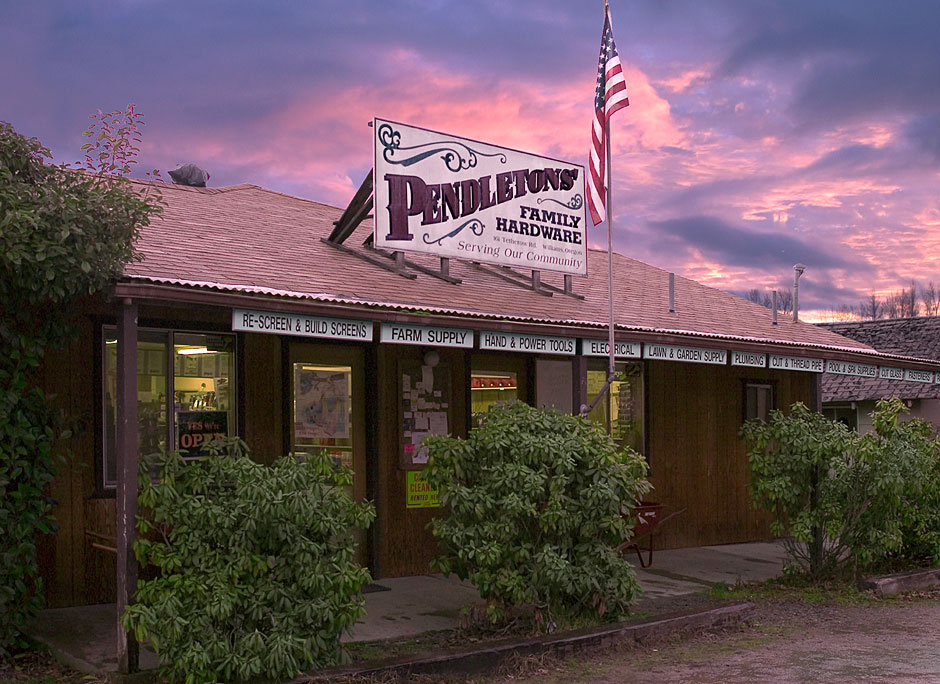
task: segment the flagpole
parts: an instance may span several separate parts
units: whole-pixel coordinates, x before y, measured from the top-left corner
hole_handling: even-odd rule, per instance
[[[608,375],[605,384],[590,403],[581,406],[580,410],[581,416],[587,416],[608,392],[615,377],[615,327],[613,305],[614,290],[613,286],[612,251],[612,237],[611,178],[610,129],[609,118],[605,116],[605,160],[606,182],[605,194],[606,218],[608,237],[608,301],[609,329],[608,333],[609,355]],[[608,0],[604,0],[604,21],[606,25],[609,9]]]

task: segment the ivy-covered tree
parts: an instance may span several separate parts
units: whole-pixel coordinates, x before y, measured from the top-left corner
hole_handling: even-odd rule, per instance
[[[52,164],[50,152],[37,139],[20,136],[9,123],[0,122],[0,349],[0,495],[0,654],[23,645],[21,630],[42,604],[36,552],[36,533],[55,531],[51,503],[44,494],[55,473],[57,439],[68,437],[66,418],[52,408],[48,397],[38,383],[36,375],[47,350],[66,341],[71,334],[70,321],[76,299],[104,290],[136,256],[133,245],[139,231],[160,210],[155,198],[140,196],[125,178],[138,136],[139,116],[131,107],[124,111],[97,115],[91,131],[97,145],[83,170]]]

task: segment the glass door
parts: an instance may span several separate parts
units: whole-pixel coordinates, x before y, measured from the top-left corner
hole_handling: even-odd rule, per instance
[[[291,451],[297,453],[325,452],[337,466],[347,466],[353,470],[353,484],[347,491],[357,502],[366,498],[364,353],[362,349],[303,343],[292,343],[290,349],[290,439]],[[358,548],[357,561],[366,564],[365,533],[360,530],[357,534]]]

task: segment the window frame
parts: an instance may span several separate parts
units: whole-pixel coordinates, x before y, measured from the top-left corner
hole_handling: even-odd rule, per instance
[[[633,365],[639,367],[641,375],[640,383],[642,394],[642,448],[639,452],[650,465],[650,387],[649,366],[645,359],[633,358],[616,358],[615,363],[615,368],[620,366]],[[607,360],[598,358],[588,358],[584,373],[602,371],[606,374],[608,370]],[[608,406],[606,421],[602,424],[608,434],[612,434],[610,395],[609,390],[606,397],[602,400]],[[584,399],[588,402],[594,397],[590,395]],[[585,374],[585,386],[587,378]]]
[[[742,422],[746,422],[753,419],[759,419],[765,422],[769,420],[771,412],[777,408],[777,393],[776,382],[771,380],[750,378],[742,380]],[[766,418],[758,415],[751,417],[748,414],[748,391],[751,387],[756,388],[768,389],[769,395]]]
[[[165,335],[166,343],[165,374],[166,385],[165,410],[167,415],[166,440],[168,447],[175,447],[176,433],[176,417],[174,409],[175,381],[174,359],[175,349],[175,338],[176,334],[189,335],[223,336],[230,338],[232,358],[229,381],[230,386],[229,395],[231,418],[229,422],[229,433],[235,435],[240,434],[241,375],[240,370],[241,348],[240,337],[235,331],[215,329],[211,327],[194,328],[181,326],[144,324],[137,327],[138,333],[149,333]],[[112,320],[103,320],[96,325],[94,370],[97,387],[95,392],[97,407],[96,411],[95,464],[95,487],[97,495],[109,497],[115,495],[117,482],[107,480],[108,425],[107,414],[107,341],[109,332],[116,338],[117,324]]]

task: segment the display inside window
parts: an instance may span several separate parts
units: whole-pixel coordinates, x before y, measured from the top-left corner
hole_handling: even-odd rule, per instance
[[[491,406],[508,402],[518,399],[518,389],[517,376],[515,372],[471,371],[471,427],[477,427],[481,417]]]
[[[234,412],[232,384],[234,373],[234,338],[230,335],[197,334],[169,331],[139,330],[137,358],[138,442],[140,455],[147,455],[169,447],[179,450],[188,458],[201,457],[203,444],[212,438],[234,435]],[[104,428],[103,441],[102,480],[105,487],[115,487],[117,476],[116,437],[117,342],[115,328],[106,326],[103,331],[104,344],[103,417]]]
[[[643,372],[643,365],[640,361],[631,363],[616,363],[615,368],[615,377],[608,392],[589,414],[589,418],[603,425],[614,440],[622,448],[629,447],[641,454],[645,453],[645,406]],[[603,387],[607,377],[607,370],[589,369],[587,373],[588,401],[594,398]]]
[[[306,363],[293,363],[293,451],[310,451],[325,449],[337,465],[353,466],[353,433],[350,428],[352,419],[352,368],[348,366],[322,365]]]

